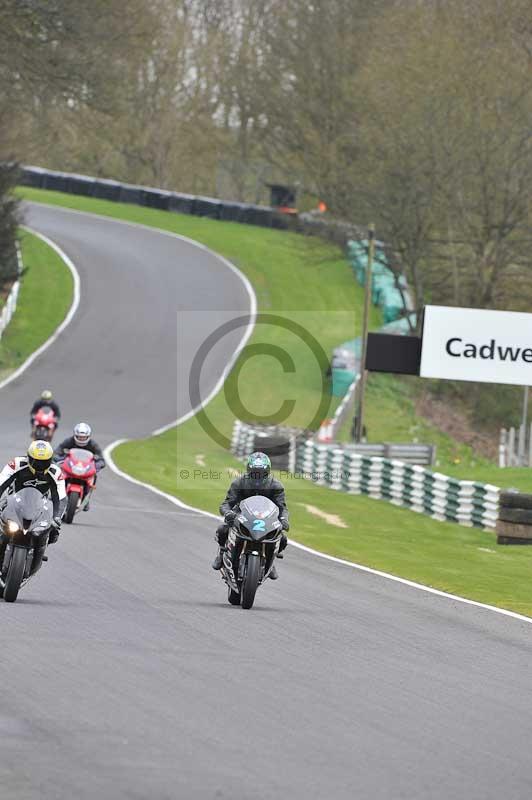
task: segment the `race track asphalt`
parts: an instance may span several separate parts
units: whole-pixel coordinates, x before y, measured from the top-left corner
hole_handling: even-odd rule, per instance
[[[532,796],[531,625],[289,549],[279,570],[281,579],[260,589],[252,612],[227,605],[223,583],[211,570],[213,521],[185,510],[105,470],[92,509],[63,530],[39,576],[22,591],[16,604],[0,604],[2,691],[0,703],[0,794],[3,800],[210,800],[421,799],[524,800]],[[103,446],[121,437],[142,436],[188,411],[187,375],[196,342],[221,320],[248,310],[249,298],[237,276],[208,252],[158,232],[34,204],[26,212],[28,224],[53,239],[75,263],[81,276],[81,305],[71,325],[29,371],[0,391],[0,456],[4,459],[22,451],[28,442],[28,409],[42,388],[52,387],[64,410],[63,436],[78,418],[88,418]],[[204,388],[214,385],[240,336],[225,341],[205,372]],[[178,335],[179,309],[198,310],[186,318],[191,329]]]

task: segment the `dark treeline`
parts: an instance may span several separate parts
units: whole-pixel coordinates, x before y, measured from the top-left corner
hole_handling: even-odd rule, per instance
[[[254,202],[268,202],[267,182],[296,184],[301,208],[323,200],[332,214],[360,223],[375,221],[379,235],[399,254],[419,307],[428,302],[530,311],[532,298],[531,239],[532,145],[532,6],[529,0],[215,0],[45,0],[0,0],[0,159],[20,161],[184,191]]]

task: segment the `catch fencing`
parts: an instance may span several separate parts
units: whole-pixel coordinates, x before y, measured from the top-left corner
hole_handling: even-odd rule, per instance
[[[511,426],[509,429],[501,429],[499,443],[499,467],[503,468],[508,467],[532,467],[532,425],[522,425],[516,428]]]

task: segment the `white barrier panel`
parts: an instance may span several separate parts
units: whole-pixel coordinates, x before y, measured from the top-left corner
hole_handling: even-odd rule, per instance
[[[437,306],[425,306],[423,328],[420,377],[529,386],[532,382],[532,314],[516,312]]]

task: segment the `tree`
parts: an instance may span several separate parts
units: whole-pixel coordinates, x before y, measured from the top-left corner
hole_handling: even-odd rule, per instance
[[[465,305],[519,307],[523,300],[522,285],[530,269],[530,209],[532,168],[531,127],[532,94],[529,78],[529,59],[521,41],[515,38],[515,20],[510,12],[505,25],[495,13],[499,0],[465,4],[452,0],[447,4],[405,6],[394,10],[381,24],[378,44],[370,54],[357,91],[366,99],[366,113],[361,129],[361,154],[356,166],[360,182],[358,200],[351,212],[369,214],[376,220],[381,234],[401,256],[420,306],[429,300]]]
[[[8,282],[17,278],[18,268],[14,245],[17,225],[17,202],[13,195],[11,190],[15,186],[17,177],[17,169],[15,165],[0,163],[0,288]]]

